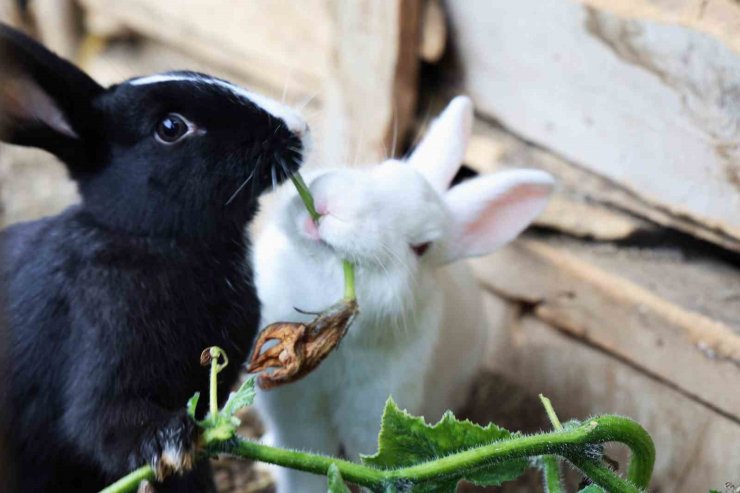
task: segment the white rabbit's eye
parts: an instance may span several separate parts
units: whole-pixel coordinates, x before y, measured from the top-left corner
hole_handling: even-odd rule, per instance
[[[431,242],[426,242],[421,244],[415,245],[411,245],[412,252],[413,251],[416,255],[416,256],[420,257],[426,253],[431,245]]]
[[[172,144],[178,141],[188,134],[190,133],[192,127],[183,116],[173,113],[171,113],[162,119],[157,125],[155,134],[158,141],[165,144]]]

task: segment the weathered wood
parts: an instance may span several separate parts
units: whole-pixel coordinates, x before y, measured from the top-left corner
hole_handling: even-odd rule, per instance
[[[684,260],[671,252],[619,249],[609,245],[600,247],[581,245],[575,241],[523,240],[487,258],[474,261],[475,272],[486,287],[505,297],[531,304],[537,316],[585,341],[601,348],[678,388],[686,394],[735,418],[740,424],[740,393],[728,390],[740,387],[740,312],[737,308],[740,295],[740,274],[723,264],[707,259]]]
[[[431,63],[438,62],[444,54],[447,41],[447,27],[445,14],[440,0],[426,0],[423,2],[421,24],[421,39],[419,49],[419,56],[425,61]]]
[[[75,8],[72,0],[35,0],[28,5],[31,9],[36,30],[41,41],[48,47],[61,56],[73,59],[77,52],[78,40]]]
[[[0,20],[12,26],[17,27],[21,26],[21,20],[19,12],[17,6],[17,0],[0,0]]]
[[[673,215],[652,205],[613,182],[563,159],[544,149],[528,143],[506,131],[483,121],[477,120],[474,129],[474,133],[466,158],[467,163],[482,172],[492,172],[509,166],[541,168],[555,175],[558,181],[557,192],[551,206],[538,223],[578,236],[589,237],[600,240],[613,240],[623,238],[638,231],[650,230],[655,227],[652,223],[681,231],[714,243],[733,251],[740,252],[740,241],[720,232],[711,230],[686,218]]]
[[[36,219],[43,216],[58,213],[65,207],[77,200],[77,188],[68,178],[64,166],[53,156],[43,151],[4,144],[0,143],[0,229],[14,222]]]
[[[146,0],[81,0],[82,4],[99,16],[107,16],[127,27],[226,69],[236,71],[279,88],[287,87],[293,99],[314,95],[321,90],[329,62],[331,34],[328,0],[308,0],[297,2],[286,0],[258,0],[247,2],[236,0],[164,0],[153,2]]]
[[[715,39],[684,27],[639,20],[625,20],[614,15],[565,0],[526,0],[510,3],[475,0],[463,2],[447,2],[467,88],[481,112],[496,117],[514,131],[615,182],[659,211],[692,222],[695,228],[740,240],[740,146],[740,117],[737,102],[740,84],[732,74],[740,73],[740,56]]]
[[[613,413],[629,416],[642,424],[653,437],[657,450],[656,466],[651,491],[663,491],[675,493],[693,493],[721,487],[728,481],[737,482],[740,469],[740,425],[601,351],[579,343],[533,317],[525,317],[504,330],[493,331],[488,361],[491,369],[504,375],[534,394],[543,393],[551,398],[561,418],[573,417],[584,418],[594,414]],[[500,316],[500,302],[489,298],[489,307],[495,317]],[[732,392],[732,385],[725,383],[727,392]]]
[[[740,6],[735,0],[621,0],[616,2],[612,0],[575,0],[601,10],[608,11],[625,18],[647,20],[668,24],[676,24],[684,26],[712,35],[740,54]]]
[[[549,205],[543,214],[537,218],[536,224],[558,230],[574,236],[605,241],[624,239],[640,231],[646,231],[653,228],[652,224],[598,201],[598,191],[584,186],[588,182],[581,179],[569,180],[572,175],[569,165],[499,129],[478,120],[464,159],[467,165],[482,173],[491,173],[519,166],[540,168],[552,173],[558,178],[558,185]],[[579,170],[573,169],[578,174],[587,174]]]
[[[378,161],[400,150],[401,140],[411,123],[416,106],[417,91],[420,0],[392,0],[381,2],[366,0],[349,2],[334,0],[332,4],[335,43],[331,58],[331,65],[325,100],[325,138],[322,151],[324,162],[357,164]]]

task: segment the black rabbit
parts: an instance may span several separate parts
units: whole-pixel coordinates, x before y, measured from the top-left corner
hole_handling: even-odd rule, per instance
[[[93,491],[144,463],[151,463],[164,479],[157,491],[212,491],[213,485],[207,462],[194,463],[193,448],[196,430],[183,408],[194,391],[207,391],[207,371],[199,366],[199,355],[206,346],[220,345],[236,363],[246,357],[257,328],[260,310],[247,257],[250,244],[243,231],[256,212],[258,195],[299,167],[309,135],[307,125],[295,113],[277,103],[216,78],[192,72],[174,72],[131,80],[105,89],[81,71],[16,30],[0,25],[0,137],[7,142],[46,149],[64,162],[80,190],[82,202],[53,217],[12,226],[0,235],[0,270],[9,336],[11,438],[14,448],[20,492]],[[239,365],[234,363],[221,374],[220,396],[236,381]]]

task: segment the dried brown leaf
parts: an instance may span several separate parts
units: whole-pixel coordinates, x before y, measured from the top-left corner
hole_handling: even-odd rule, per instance
[[[247,369],[251,373],[262,372],[257,381],[261,389],[268,389],[296,381],[313,371],[341,341],[358,312],[357,302],[353,300],[339,303],[324,311],[308,324],[285,322],[271,324],[260,332],[254,346]],[[266,349],[263,348],[269,341],[276,341],[276,344]]]

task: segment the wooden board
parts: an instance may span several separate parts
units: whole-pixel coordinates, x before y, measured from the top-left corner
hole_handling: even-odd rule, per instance
[[[82,5],[99,16],[108,17],[137,32],[170,45],[209,62],[260,79],[265,83],[280,88],[286,87],[290,95],[312,96],[321,91],[328,67],[332,32],[330,21],[329,0],[305,0],[297,3],[287,0],[257,0],[246,2],[238,0],[162,0],[154,2],[146,0],[81,0]]]
[[[521,241],[487,258],[473,261],[476,274],[484,286],[507,298],[529,304],[537,316],[585,341],[608,352],[677,389],[689,398],[715,409],[740,423],[740,393],[728,390],[740,388],[740,272],[710,258],[685,259],[679,252],[669,249],[648,250],[586,245],[570,240],[528,240]]]
[[[693,493],[723,488],[726,481],[740,482],[740,425],[718,414],[658,381],[596,349],[581,344],[535,318],[525,317],[504,330],[495,330],[490,346],[489,365],[492,370],[502,374],[534,394],[543,393],[551,398],[561,419],[584,418],[596,414],[620,414],[633,418],[644,426],[656,443],[657,455],[654,479],[650,490],[677,493]],[[500,317],[501,303],[492,298],[488,300],[493,316]]]
[[[416,107],[419,60],[420,0],[392,0],[381,2],[366,0],[347,2],[337,0],[332,3],[336,44],[333,49],[325,99],[325,140],[320,150],[324,163],[354,165],[378,162],[400,151],[403,136],[411,124]]]
[[[18,27],[21,25],[21,21],[19,13],[17,8],[17,4],[16,0],[0,0],[0,20],[12,26]]]
[[[34,219],[59,212],[64,208],[78,199],[76,185],[69,179],[65,168],[55,157],[43,151],[0,143],[0,229],[12,223]]]
[[[624,18],[647,20],[668,24],[676,24],[688,27],[714,36],[736,52],[740,53],[740,5],[735,0],[621,0],[616,2],[612,0],[578,0],[585,4],[601,10],[609,11]]]
[[[474,128],[474,132],[465,161],[480,172],[494,172],[507,167],[534,167],[550,172],[558,181],[557,190],[552,203],[538,223],[577,236],[603,240],[615,240],[628,237],[635,233],[654,230],[659,226],[674,229],[706,240],[736,252],[740,252],[740,240],[718,231],[709,229],[687,218],[674,215],[653,206],[645,200],[615,183],[591,171],[584,169],[493,124],[477,119]]]
[[[740,240],[740,146],[740,115],[737,104],[740,84],[732,74],[740,73],[740,56],[720,41],[685,27],[640,20],[628,20],[567,0],[524,0],[517,2],[471,1],[446,3],[465,79],[464,88],[471,93],[481,113],[500,119],[511,130],[618,184],[657,210],[692,222],[697,227]]]

